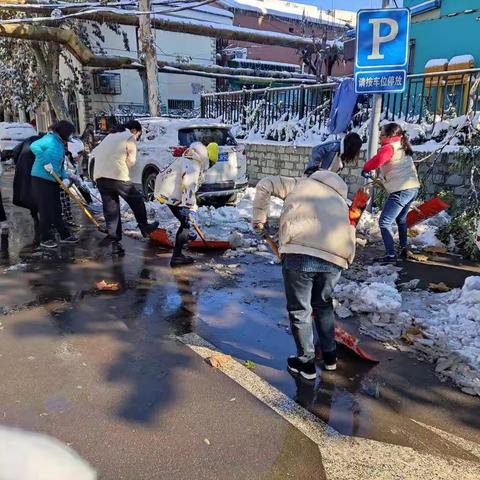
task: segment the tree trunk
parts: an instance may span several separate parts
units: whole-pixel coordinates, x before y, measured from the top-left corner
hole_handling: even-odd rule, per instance
[[[31,47],[37,62],[37,67],[40,71],[45,82],[44,86],[47,97],[55,113],[56,118],[71,121],[71,117],[59,86],[59,77],[58,73],[59,63],[59,48],[58,44],[50,44],[45,47],[48,51],[46,55],[41,44],[37,42],[32,42]]]
[[[139,15],[140,29],[140,35],[142,54],[146,72],[148,99],[149,112],[152,117],[157,117],[159,114],[159,89],[156,53],[151,26],[151,19],[150,15]],[[140,11],[147,12],[151,10],[151,5],[150,0],[139,0]]]

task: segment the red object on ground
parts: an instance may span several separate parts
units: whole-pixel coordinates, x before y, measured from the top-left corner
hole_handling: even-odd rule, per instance
[[[230,248],[230,244],[228,241],[210,240],[206,240],[206,243],[201,240],[196,240],[188,243],[188,248],[192,249],[201,250],[226,250]],[[166,229],[157,229],[150,235],[150,239],[155,242],[167,248],[173,248],[174,244],[169,238]]]
[[[336,326],[335,329],[335,341],[345,346],[354,352],[356,355],[365,360],[376,363],[379,363],[379,361],[366,352],[360,347],[358,345],[358,339],[354,336],[345,331],[342,327]]]
[[[435,197],[412,209],[408,214],[407,219],[407,224],[409,228],[425,220],[434,216],[450,207],[450,205],[445,202],[438,197]]]

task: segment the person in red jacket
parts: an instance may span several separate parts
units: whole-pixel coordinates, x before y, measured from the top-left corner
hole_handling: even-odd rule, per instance
[[[379,224],[386,251],[386,255],[378,260],[383,263],[395,263],[397,259],[392,228],[393,224],[397,222],[399,237],[401,258],[406,258],[408,241],[407,230],[407,215],[411,205],[417,197],[420,185],[418,178],[417,171],[412,158],[413,152],[407,136],[400,126],[394,122],[383,126],[380,137],[381,147],[378,153],[364,164],[362,176],[367,177],[369,172],[379,169],[380,173],[380,179],[389,195],[385,203],[379,220]]]

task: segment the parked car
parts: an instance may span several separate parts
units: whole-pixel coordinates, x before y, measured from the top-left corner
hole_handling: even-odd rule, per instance
[[[36,135],[37,133],[36,129],[29,123],[18,123],[0,122],[0,159],[3,161],[11,158],[15,147],[20,143],[32,136]]]
[[[174,161],[176,157],[182,156],[186,148],[195,141],[199,141],[206,145],[212,142],[219,143],[219,159],[216,165],[207,171],[203,184],[197,193],[197,199],[200,204],[218,205],[233,204],[239,199],[239,195],[245,191],[248,185],[248,181],[246,173],[246,161],[243,145],[238,145],[230,130],[230,126],[201,119],[188,119],[151,118],[140,120],[144,129],[144,133],[138,143],[137,162],[130,172],[131,180],[141,187],[147,200],[153,200],[155,180],[160,168]],[[89,175],[93,178],[94,158],[90,157]]]

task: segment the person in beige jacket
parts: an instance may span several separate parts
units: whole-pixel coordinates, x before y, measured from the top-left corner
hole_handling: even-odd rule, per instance
[[[124,199],[131,209],[137,221],[139,229],[144,237],[153,232],[159,226],[158,222],[148,223],[146,210],[142,194],[130,180],[129,170],[135,165],[137,150],[136,143],[142,132],[141,124],[137,121],[131,120],[115,132],[108,135],[92,152],[92,156],[95,160],[94,167],[94,177],[102,199],[104,215],[108,234],[106,240],[112,243],[112,254],[124,255],[124,250],[120,242],[122,237],[122,227],[120,211],[120,197]]]
[[[288,359],[288,370],[309,379],[316,379],[315,356],[313,334],[312,311],[323,357],[324,365],[327,370],[336,370],[336,351],[332,294],[343,269],[347,269],[353,261],[355,253],[355,228],[350,224],[347,200],[348,187],[338,174],[330,171],[318,170],[309,177],[296,179],[287,177],[275,176],[266,177],[258,183],[253,206],[252,224],[258,236],[262,236],[266,225],[270,196],[275,196],[285,201],[280,218],[279,231],[279,250],[282,260],[282,268],[290,323],[297,349],[297,355]]]

